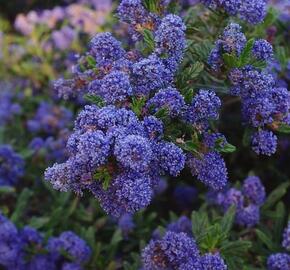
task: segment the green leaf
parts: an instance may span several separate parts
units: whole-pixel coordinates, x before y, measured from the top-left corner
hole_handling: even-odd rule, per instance
[[[282,124],[284,123],[280,124],[278,129],[277,130],[277,131],[282,133],[289,134],[290,132],[290,126],[286,124]]]
[[[21,193],[18,198],[16,206],[14,211],[10,219],[11,219],[11,221],[17,224],[20,224],[19,220],[20,220],[21,215],[23,215],[25,211],[26,207],[27,209],[28,202],[31,197],[33,193],[32,191],[27,188],[25,188]]]
[[[184,143],[185,144],[181,146],[182,148],[183,149],[190,152],[196,153],[199,147],[197,143],[193,141],[187,141]]]
[[[274,205],[287,193],[287,189],[289,188],[290,184],[290,183],[288,180],[287,182],[283,183],[276,188],[276,189],[272,191],[266,200],[266,201],[262,207],[262,212],[270,208]]]
[[[145,8],[149,11],[153,13],[157,13],[158,12],[159,0],[143,0],[143,4]]]
[[[132,100],[131,108],[134,113],[139,117],[141,116],[143,107],[144,107],[146,100],[146,98],[145,97],[137,98],[133,97]]]
[[[227,67],[231,68],[238,67],[239,65],[239,60],[236,56],[236,55],[226,53],[224,54],[223,55],[223,59]]]
[[[199,76],[199,75],[204,69],[204,64],[200,62],[196,61],[198,62],[196,62],[184,71],[189,74],[187,75],[189,76],[187,76],[189,80],[192,80]]]
[[[240,257],[244,256],[244,255],[251,246],[252,245],[250,241],[236,240],[238,241],[228,242],[224,243],[220,249],[221,254],[225,257]]]
[[[94,57],[90,55],[87,55],[86,57],[87,63],[89,68],[95,68],[96,66],[96,61]]]
[[[221,228],[224,233],[227,234],[229,233],[233,225],[233,224],[235,217],[236,210],[235,206],[231,206],[227,211],[223,217],[220,222]]]
[[[144,53],[148,54],[152,52],[153,52],[153,51],[155,47],[154,35],[153,34],[150,30],[146,29],[145,28],[142,32],[145,45],[145,50],[144,48],[145,52]]]
[[[199,240],[202,236],[204,232],[208,227],[209,226],[209,222],[207,214],[203,212],[199,212],[193,211],[191,216],[192,226],[192,231],[198,243]]]
[[[16,191],[14,187],[6,186],[1,186],[0,188],[0,192],[1,196],[3,194],[8,194],[15,193],[15,191]]]
[[[231,153],[236,151],[236,147],[234,145],[227,143],[225,146],[221,147],[220,146],[216,147],[216,150],[220,152],[227,153]]]
[[[242,142],[243,142],[243,146],[247,147],[251,144],[251,140],[252,130],[250,128],[246,128],[244,132]]]
[[[99,168],[94,175],[94,179],[98,181],[102,181],[102,186],[104,190],[107,190],[109,187],[111,180],[111,176],[107,168]]]
[[[164,118],[168,117],[169,113],[168,109],[165,107],[164,107],[160,109],[154,114],[157,118]]]
[[[262,243],[266,245],[266,247],[270,250],[272,250],[272,248],[274,245],[270,237],[265,234],[265,233],[258,229],[256,229],[256,233],[259,240],[261,240]]]
[[[85,94],[84,97],[85,100],[89,102],[98,106],[98,107],[102,107],[105,106],[105,102],[104,101],[100,96],[96,95],[89,94]]]
[[[36,229],[40,229],[41,228],[49,222],[50,218],[51,217],[32,217],[29,223],[30,226]]]
[[[255,41],[252,37],[252,39],[248,40],[246,45],[241,54],[239,58],[239,65],[240,67],[245,65],[248,64],[248,63],[250,59],[252,54],[252,49]]]
[[[256,68],[261,69],[263,69],[267,67],[267,62],[265,61],[259,60],[255,60],[257,61],[254,61],[250,63],[249,64]]]

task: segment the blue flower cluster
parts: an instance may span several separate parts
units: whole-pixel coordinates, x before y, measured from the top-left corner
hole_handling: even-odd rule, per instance
[[[14,92],[13,86],[6,82],[0,82],[0,89],[1,87],[0,96],[0,126],[3,126],[10,122],[13,118],[15,116],[19,115],[21,112],[21,107],[19,103],[17,101],[15,97],[16,96]]]
[[[12,186],[16,185],[19,180],[24,174],[24,161],[22,157],[18,154],[14,152],[14,151],[10,145],[1,145],[0,148],[0,186]]]
[[[67,141],[71,133],[69,130],[65,129],[58,132],[60,133],[55,136],[50,136],[46,138],[38,137],[33,138],[29,144],[29,149],[33,152],[33,156],[37,158],[42,158],[43,158],[43,156],[48,164],[56,162],[64,162],[68,157],[68,151],[66,148]]]
[[[55,165],[47,170],[45,174],[46,179],[50,181],[55,188],[62,190],[72,190],[79,192],[84,189],[90,189],[98,199],[106,212],[115,216],[119,216],[125,213],[133,213],[149,204],[153,195],[153,188],[158,184],[160,175],[167,173],[173,176],[178,175],[185,165],[185,156],[181,149],[172,143],[162,141],[162,122],[153,116],[147,116],[141,122],[131,110],[116,107],[111,105],[100,108],[94,105],[87,105],[77,118],[75,125],[75,130],[68,140],[68,148],[70,152],[70,158],[64,163]],[[105,189],[102,182],[106,181],[104,171],[109,177],[109,187]]]
[[[251,65],[245,65],[245,66],[231,69],[228,77],[232,85],[230,90],[231,94],[241,97],[243,122],[257,130],[252,135],[252,149],[258,154],[266,155],[270,156],[276,152],[277,144],[277,138],[273,131],[277,130],[280,126],[284,124],[288,125],[290,117],[290,95],[286,88],[278,87],[275,86],[275,81],[272,75]],[[228,53],[238,58],[246,45],[246,39],[244,35],[241,31],[241,27],[236,24],[230,24],[224,31],[221,37],[216,41],[216,45],[209,58],[209,63],[214,70],[219,70],[224,64],[223,53]],[[273,50],[271,45],[265,40],[257,40],[253,43],[252,52],[253,59],[257,61],[271,61],[273,57]]]
[[[228,15],[233,16],[238,16],[243,20],[251,24],[256,24],[261,23],[264,19],[266,15],[267,11],[267,0],[212,0],[201,0],[202,3],[208,7],[212,9],[217,10],[216,9],[225,11]]]
[[[179,90],[174,87],[174,75],[182,59],[185,47],[185,26],[180,17],[170,14],[164,15],[162,10],[156,13],[150,13],[139,0],[123,0],[118,8],[118,15],[123,22],[128,22],[134,33],[138,33],[139,43],[151,41],[152,47],[148,53],[139,48],[126,51],[122,48],[122,44],[109,33],[98,34],[91,39],[89,51],[74,68],[74,77],[66,81],[62,79],[56,83],[60,93],[76,91],[87,93],[93,100],[97,99],[96,105],[87,105],[77,118],[74,130],[67,143],[69,154],[67,161],[47,169],[45,179],[51,182],[54,188],[64,191],[72,190],[79,193],[86,189],[90,190],[99,201],[103,209],[109,214],[119,217],[127,213],[131,214],[148,205],[160,182],[160,176],[167,175],[177,177],[185,166],[186,156],[177,140],[173,139],[169,142],[166,136],[166,122],[176,121],[189,126],[202,136],[210,133],[210,121],[218,119],[221,101],[213,91],[201,89],[188,105]],[[227,171],[222,157],[213,145],[202,144],[199,155],[193,154],[189,156],[192,172],[199,180],[216,189],[222,188],[227,183]],[[166,111],[166,121],[157,114]],[[215,170],[207,170],[214,165]],[[211,141],[219,140],[219,136]]]
[[[69,127],[73,119],[73,115],[71,111],[64,107],[53,105],[44,101],[40,103],[40,104],[33,118],[27,121],[27,127],[30,132],[36,133],[55,134],[61,130]]]
[[[156,239],[152,239],[142,252],[143,270],[165,270],[169,269],[186,270],[208,270],[212,269],[221,270],[228,270],[227,266],[224,261],[218,253],[208,253],[201,255],[197,245],[191,233],[191,221],[185,217],[181,217],[176,223],[169,225],[167,231],[162,238],[159,234]]]
[[[213,203],[219,205],[225,213],[233,204],[236,208],[235,222],[241,226],[252,227],[256,225],[259,221],[260,217],[260,208],[263,204],[265,200],[266,196],[265,189],[259,178],[255,176],[250,176],[244,180],[243,185],[241,190],[234,188],[227,188],[224,190],[211,195],[209,198]]]
[[[84,240],[78,237],[77,235],[70,231],[63,232],[59,237],[50,237],[46,244],[44,238],[37,230],[28,226],[18,230],[14,224],[1,214],[0,215],[0,266],[4,267],[8,270],[31,270],[42,269],[59,270],[57,269],[66,270],[73,269],[80,270],[84,269],[83,266],[90,258],[91,250]]]
[[[289,270],[290,268],[290,255],[289,255],[285,253],[277,253],[269,256],[267,262],[267,270]]]

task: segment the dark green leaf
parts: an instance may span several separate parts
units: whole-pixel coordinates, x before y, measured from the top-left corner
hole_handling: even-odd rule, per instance
[[[256,229],[256,233],[258,238],[259,239],[263,242],[262,243],[266,245],[269,250],[272,250],[272,248],[274,245],[270,237],[263,232],[258,229]]]
[[[33,193],[32,191],[27,188],[25,188],[21,193],[18,198],[16,206],[14,211],[11,217],[11,221],[17,224],[21,223],[19,222],[20,216],[24,214],[26,207],[27,209],[28,202],[31,197]]]
[[[235,206],[231,206],[227,211],[221,220],[220,224],[221,226],[222,231],[226,234],[228,234],[232,228],[235,217],[236,210]]]
[[[288,188],[289,188],[290,184],[290,182],[288,181],[284,183],[283,183],[276,188],[276,189],[272,191],[266,200],[266,201],[262,207],[262,211],[264,211],[270,208],[276,204],[286,193]]]
[[[239,60],[236,56],[231,54],[226,53],[224,54],[223,55],[223,59],[227,67],[231,68],[238,67],[239,65]]]
[[[202,235],[203,235],[204,231],[208,228],[209,224],[209,222],[207,214],[203,212],[199,212],[193,211],[191,217],[192,224],[192,228],[193,234],[197,240],[197,242]]]
[[[248,41],[239,58],[239,60],[240,66],[244,66],[244,65],[248,64],[248,63],[250,59],[252,54],[252,50],[254,43],[255,40],[253,38],[249,40]]]
[[[234,145],[227,143],[225,146],[221,147],[216,147],[216,150],[220,152],[227,153],[231,153],[236,151],[236,147]]]
[[[282,133],[289,134],[290,132],[290,126],[286,124],[282,124],[284,123],[280,124],[278,129],[277,130],[277,131]]]
[[[96,95],[86,94],[85,96],[84,94],[84,99],[89,102],[98,106],[98,107],[102,107],[105,106],[105,103],[101,97]]]

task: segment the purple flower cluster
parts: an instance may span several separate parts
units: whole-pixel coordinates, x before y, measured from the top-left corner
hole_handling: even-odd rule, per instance
[[[259,222],[260,216],[260,208],[263,204],[266,196],[265,189],[261,182],[259,178],[255,176],[250,176],[244,180],[243,185],[241,191],[235,188],[227,188],[220,192],[215,193],[210,199],[213,200],[213,203],[219,205],[225,213],[233,204],[236,208],[236,215],[235,219],[236,223],[242,226],[251,227],[255,226]]]
[[[0,215],[0,266],[2,266],[9,270],[22,270],[49,269],[53,270],[62,269],[77,269],[79,270],[84,269],[83,266],[90,258],[91,250],[84,240],[78,237],[77,235],[70,231],[63,232],[59,237],[50,237],[46,245],[44,238],[37,230],[28,226],[18,230],[14,224],[1,214]]]
[[[226,186],[228,178],[226,165],[221,155],[216,151],[211,151],[206,153],[199,156],[195,156],[189,155],[187,160],[188,165],[191,170],[192,175],[197,176],[197,179],[206,185],[213,189],[218,190],[222,189]]]
[[[195,95],[190,104],[186,104],[184,98],[178,89],[174,88],[174,75],[182,58],[185,46],[185,26],[179,16],[169,14],[162,17],[162,12],[153,13],[148,11],[139,0],[123,0],[119,6],[118,13],[122,21],[129,23],[133,30],[141,35],[139,41],[142,42],[142,38],[149,30],[154,47],[148,52],[144,52],[138,47],[129,51],[124,50],[121,43],[109,33],[101,33],[92,38],[88,52],[73,69],[73,78],[69,80],[59,80],[57,84],[58,92],[68,97],[73,91],[87,93],[91,99],[97,99],[96,105],[87,106],[80,113],[75,123],[74,133],[70,137],[67,144],[70,154],[67,161],[47,169],[44,177],[57,189],[63,191],[72,190],[79,193],[88,188],[100,202],[103,209],[109,214],[119,217],[127,213],[131,214],[147,206],[160,182],[160,176],[169,175],[174,177],[178,176],[184,167],[186,157],[177,140],[166,141],[167,137],[163,136],[166,127],[165,122],[158,118],[158,113],[165,111],[167,121],[178,121],[184,125],[189,125],[201,135],[210,133],[210,121],[218,119],[221,101],[213,91],[202,89]],[[223,188],[227,181],[227,172],[223,158],[215,148],[216,144],[212,147],[204,143],[199,155],[192,155],[191,169],[201,182],[217,189]],[[215,140],[219,142],[221,134]],[[207,170],[213,166],[215,170]]]
[[[124,238],[127,239],[128,239],[128,237],[129,233],[133,231],[135,227],[135,223],[134,223],[132,215],[128,214],[125,214],[121,216],[118,221],[118,227],[121,231]]]
[[[127,52],[122,48],[122,44],[118,41],[109,33],[101,33],[92,38],[90,44],[90,49],[87,56],[80,59],[79,63],[74,69],[74,78],[69,80],[59,80],[55,83],[55,87],[60,96],[68,97],[75,92],[84,92],[99,96],[103,99],[106,104],[123,104],[127,102],[131,96],[149,96],[172,85],[174,74],[182,58],[185,47],[185,26],[180,17],[170,14],[162,18],[158,18],[154,23],[154,27],[149,29],[145,27],[138,31],[141,33],[145,29],[152,31],[152,40],[154,47],[146,57],[136,50],[132,50]],[[133,24],[133,18],[140,15],[140,9],[146,11],[140,1],[126,1],[121,2],[118,9],[120,17]],[[89,56],[90,64],[88,65],[87,60]],[[89,67],[84,71],[84,66]],[[143,19],[147,18],[142,15]]]
[[[256,24],[261,23],[264,19],[267,13],[267,0],[252,0],[254,1],[248,0],[201,0],[202,3],[208,7],[215,10],[217,9],[225,11],[228,15],[233,16],[238,16],[243,20],[251,24]]]
[[[154,186],[158,184],[160,175],[167,173],[173,176],[178,175],[185,165],[185,156],[180,148],[173,144],[162,140],[162,122],[153,116],[146,117],[141,122],[132,111],[123,108],[119,109],[112,105],[100,108],[94,105],[88,106],[79,114],[75,124],[75,130],[68,140],[68,148],[70,152],[70,158],[64,163],[55,165],[47,170],[45,174],[46,179],[50,181],[56,189],[65,190],[72,190],[79,192],[84,189],[89,189],[99,200],[102,206],[107,213],[117,216],[127,213],[132,213],[147,206],[152,199]],[[102,184],[105,180],[104,170],[110,178],[109,188],[104,188]]]
[[[19,115],[21,112],[21,107],[19,103],[17,101],[14,93],[14,89],[12,89],[13,86],[6,82],[0,82],[0,89],[1,87],[0,96],[0,126],[3,126],[10,122],[13,118],[15,116]]]
[[[240,57],[247,43],[247,40],[245,36],[242,32],[242,27],[238,24],[234,23],[230,23],[224,30],[220,37],[216,40],[215,45],[210,54],[208,60],[209,64],[213,70],[218,71],[223,67],[224,63],[223,55],[226,54],[234,55],[236,57]],[[254,41],[251,52],[251,56],[256,60],[270,62],[273,58],[273,49],[271,44],[265,40],[261,39]],[[237,80],[242,78],[236,77],[238,76],[237,71],[233,74],[233,78]]]
[[[71,111],[63,107],[50,104],[46,102],[41,102],[33,118],[27,121],[27,126],[29,131],[35,133],[44,133],[50,135],[57,134],[60,130],[70,127],[73,117],[73,115]]]
[[[14,151],[10,145],[1,145],[0,148],[0,186],[14,186],[18,181],[24,174],[24,161],[22,157],[18,154],[14,152]]]
[[[227,266],[224,261],[218,253],[213,254],[211,253],[206,253],[205,255],[201,255],[191,232],[191,221],[185,217],[181,217],[176,223],[169,225],[167,231],[163,237],[159,236],[155,239],[152,239],[142,252],[143,270],[165,270],[169,269],[186,270],[208,270],[212,269],[221,270],[228,270]]]
[[[48,9],[39,12],[32,10],[27,15],[19,14],[16,18],[14,25],[17,30],[24,35],[30,36],[39,28],[42,26],[46,26],[51,33],[49,40],[42,46],[47,49],[55,48],[60,50],[64,50],[70,48],[76,39],[80,31],[89,35],[93,35],[98,27],[104,24],[107,16],[111,9],[111,0],[102,0],[101,5],[97,3],[90,3],[94,5],[88,5],[84,3],[76,3],[63,7],[57,6],[50,10]]]
[[[50,163],[53,162],[64,162],[68,157],[68,152],[66,148],[67,141],[71,132],[66,129],[65,129],[58,132],[60,133],[55,136],[50,136],[44,139],[41,137],[37,137],[33,138],[29,144],[29,149],[33,151],[33,155],[36,157],[45,157],[46,162]]]
[[[289,255],[285,253],[275,253],[277,254],[272,254],[272,255],[268,257],[267,264],[267,270],[290,270],[290,255]]]
[[[278,87],[275,85],[275,81],[272,75],[251,65],[246,65],[241,67],[231,69],[228,77],[232,85],[230,90],[231,94],[240,96],[242,104],[242,114],[244,122],[248,125],[256,129],[256,131],[252,136],[252,148],[257,154],[270,155],[276,153],[277,143],[277,138],[273,131],[277,130],[280,126],[284,124],[288,125],[290,117],[290,95],[286,88]],[[221,37],[216,41],[216,45],[209,57],[209,62],[214,70],[219,70],[224,64],[223,53],[228,53],[238,58],[246,45],[246,39],[244,35],[241,31],[241,27],[236,24],[230,24],[224,31]],[[265,40],[256,40],[253,44],[251,53],[253,58],[257,61],[271,61],[273,57],[273,50],[271,45]]]

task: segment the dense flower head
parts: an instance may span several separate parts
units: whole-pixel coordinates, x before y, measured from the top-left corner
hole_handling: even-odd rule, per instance
[[[277,137],[272,131],[277,130],[280,124],[289,124],[290,106],[290,96],[288,90],[282,87],[277,87],[274,76],[269,71],[260,69],[248,64],[239,68],[232,68],[227,75],[231,83],[230,94],[241,97],[242,109],[242,118],[244,123],[258,130],[254,131],[252,135],[252,148],[257,154],[270,155],[276,153],[277,143]],[[209,57],[209,63],[215,71],[219,71],[223,64],[222,51],[232,52],[230,47],[224,47],[224,43],[232,45],[235,43],[225,42],[227,35],[233,31],[241,31],[240,25],[230,24],[225,30],[222,36],[226,36],[217,40],[216,45]],[[266,61],[271,60],[273,53],[272,46],[265,40],[259,39],[254,42],[251,56],[257,60],[262,61]],[[241,41],[237,44],[244,44]],[[239,55],[238,51],[235,53]]]
[[[116,178],[111,180],[110,186],[108,190],[104,190],[101,186],[97,185],[90,188],[92,192],[100,202],[103,209],[109,214],[116,217],[119,217],[126,213],[132,214],[139,210],[148,206],[153,196],[152,182],[149,176],[140,173],[129,171],[118,175]]]
[[[121,231],[124,238],[128,238],[128,234],[135,228],[135,223],[134,223],[132,215],[128,214],[124,214],[119,218],[118,222],[118,226]]]
[[[169,224],[168,223],[167,229],[168,231],[172,231],[173,232],[178,233],[182,232],[187,234],[190,236],[192,236],[192,225],[191,221],[188,217],[184,216],[182,216],[177,220]]]
[[[197,179],[206,185],[214,189],[218,190],[224,188],[227,183],[228,179],[227,171],[225,163],[222,157],[217,151],[212,151],[207,153],[203,154],[199,157],[189,156],[188,159],[188,165],[191,170],[192,175],[197,176]]]
[[[249,0],[245,0],[244,2],[243,0],[239,11],[239,16],[241,19],[246,21],[251,24],[257,24],[261,23],[264,19],[267,13],[267,1],[265,0],[253,0],[255,1]]]
[[[220,254],[217,253],[215,254],[208,253],[204,255],[201,258],[202,269],[205,270],[212,270],[210,269],[219,270],[227,270],[228,268],[223,259],[220,255]]]
[[[21,252],[22,247],[21,246],[21,242],[18,236],[18,232],[16,226],[10,221],[0,213],[0,265],[1,265],[8,268],[10,265],[14,263]]]
[[[115,103],[124,101],[129,97],[132,95],[132,90],[129,79],[128,75],[123,72],[119,71],[114,71],[109,74],[105,76],[102,80],[98,81],[94,81],[90,83],[89,88],[89,92],[92,94],[98,95],[98,96],[102,97],[107,104],[115,104]]]
[[[24,161],[22,157],[18,154],[14,152],[14,151],[10,145],[1,145],[0,148],[0,186],[14,186],[18,181],[24,174]]]
[[[199,90],[199,91],[194,97],[191,103],[186,109],[184,113],[184,117],[186,121],[193,124],[198,126],[199,125],[207,127],[208,125],[208,121],[211,120],[217,120],[219,116],[218,112],[220,108],[221,104],[221,102],[219,98],[213,91],[205,90]]]
[[[15,95],[12,90],[8,84],[4,82],[0,82],[0,89],[1,87],[0,96],[0,126],[3,126],[10,122],[13,118],[15,116],[19,115],[21,112],[21,107],[19,103],[15,100]]]
[[[277,253],[269,256],[267,260],[267,269],[270,270],[289,270],[290,268],[290,255],[289,255],[285,253]]]
[[[251,24],[257,24],[262,22],[266,15],[266,9],[267,1],[263,0],[255,0],[251,1],[247,0],[246,1],[236,0],[201,0],[202,3],[208,7],[212,9],[221,9],[223,10],[231,16],[238,16],[243,20]]]
[[[223,134],[219,133],[205,133],[204,135],[203,142],[208,148],[213,150],[217,147],[219,147],[223,148],[227,143],[226,137]]]
[[[263,39],[259,39],[254,42],[253,49],[253,54],[257,59],[262,60],[270,61],[273,57],[273,48],[271,44],[267,41]]]
[[[260,208],[258,205],[252,204],[248,204],[250,205],[245,206],[238,210],[236,217],[236,223],[242,226],[248,227],[252,227],[259,223],[260,217]]]
[[[132,83],[134,87],[134,95],[143,95],[147,96],[157,91],[158,89],[166,87],[172,80],[172,74],[165,66],[162,62],[160,58],[158,58],[154,53],[147,58],[142,59],[132,65],[132,79],[133,77]]]
[[[257,131],[252,137],[252,148],[257,154],[261,154],[270,156],[276,152],[277,146],[277,137],[272,131],[262,130]]]
[[[283,236],[282,246],[287,250],[290,251],[290,222],[289,220],[287,227],[284,229]]]
[[[209,202],[220,206],[225,213],[231,206],[235,206],[236,210],[235,223],[241,226],[248,227],[252,227],[259,223],[260,217],[260,208],[263,204],[266,196],[264,187],[260,179],[256,176],[248,176],[244,181],[241,190],[234,188],[226,188],[218,192],[211,192],[208,196],[208,200]]]
[[[158,119],[154,116],[148,116],[144,118],[143,123],[144,129],[147,136],[148,137],[151,139],[161,139],[163,135],[163,131],[164,127],[163,122]]]
[[[264,203],[266,196],[265,188],[261,182],[260,178],[256,176],[248,176],[244,181],[242,190],[245,195],[251,202],[257,205],[261,205]]]
[[[182,59],[184,51],[186,45],[184,32],[186,28],[181,18],[175,15],[170,14],[163,18],[160,25],[157,30],[155,34],[155,44],[156,42],[155,51],[158,56],[165,55],[164,62],[166,67],[173,72],[177,69],[178,65]]]
[[[83,239],[82,239],[74,233],[70,231],[67,231],[62,233],[59,237],[54,237],[50,238],[47,245],[47,250],[48,248],[49,252],[56,256],[57,259],[61,255],[61,251],[65,252],[71,257],[73,261],[80,263],[84,263],[84,262],[88,261],[89,258],[91,254],[91,250],[90,248]]]
[[[242,27],[238,24],[234,23],[230,23],[224,30],[221,36],[220,37],[219,42],[220,42],[224,52],[229,53],[234,53],[239,56],[243,49],[247,41],[245,36],[242,32]]]
[[[142,4],[142,0],[122,0],[119,6],[117,11],[118,13],[118,17],[119,17],[121,21],[128,22],[128,23],[136,25],[137,24],[141,24],[145,23],[149,16],[148,12]]]
[[[54,270],[61,269],[76,269],[80,270],[84,269],[82,265],[88,261],[91,254],[91,250],[84,240],[79,237],[74,233],[70,231],[65,231],[58,237],[50,237],[46,245],[43,235],[32,227],[26,226],[22,229],[17,229],[14,224],[1,214],[0,215],[0,265],[10,270],[15,269],[29,269],[33,270],[48,269]],[[78,268],[65,268],[66,264],[78,265]]]
[[[222,67],[224,63],[223,56],[224,53],[231,54],[238,56],[240,55],[246,44],[247,40],[245,36],[242,32],[242,29],[240,25],[235,23],[230,23],[224,30],[217,40],[216,39],[215,45],[210,54],[208,58],[208,62],[212,69],[216,71],[219,71],[221,67]]]
[[[49,103],[45,102],[41,102],[33,118],[27,121],[27,126],[30,132],[44,132],[48,134],[56,134],[60,130],[69,127],[72,121],[73,114],[70,110],[64,107],[53,105]]]
[[[90,44],[90,52],[95,58],[98,66],[107,65],[121,58],[125,55],[125,51],[122,47],[121,43],[114,38],[111,33],[107,32],[105,33],[100,33],[91,39]]]
[[[158,110],[162,109],[166,109],[171,117],[175,117],[179,115],[180,114],[183,107],[184,107],[185,103],[183,96],[181,95],[177,89],[171,87],[164,89],[163,89],[156,93],[154,97],[150,99],[147,103],[147,107],[152,109],[155,114]]]
[[[181,172],[185,165],[185,155],[181,149],[177,146],[175,144],[166,142],[161,142],[157,147],[158,150],[157,159],[159,162],[159,167],[160,165],[162,171],[166,172],[173,176],[177,176]]]
[[[197,261],[199,260],[199,252],[197,248],[196,244],[193,238],[190,238],[187,234],[183,233],[177,233],[168,231],[162,239],[156,240],[151,240],[149,244],[145,248],[142,253],[143,268],[146,270],[152,270],[156,269],[160,270],[164,269],[184,269],[182,266],[190,261],[191,259]]]
[[[148,165],[149,166],[152,159],[153,152],[148,139],[142,137],[137,135],[130,135],[117,141],[115,145],[114,152],[117,160],[125,167],[127,167],[133,170],[139,171],[141,172],[148,169]]]

